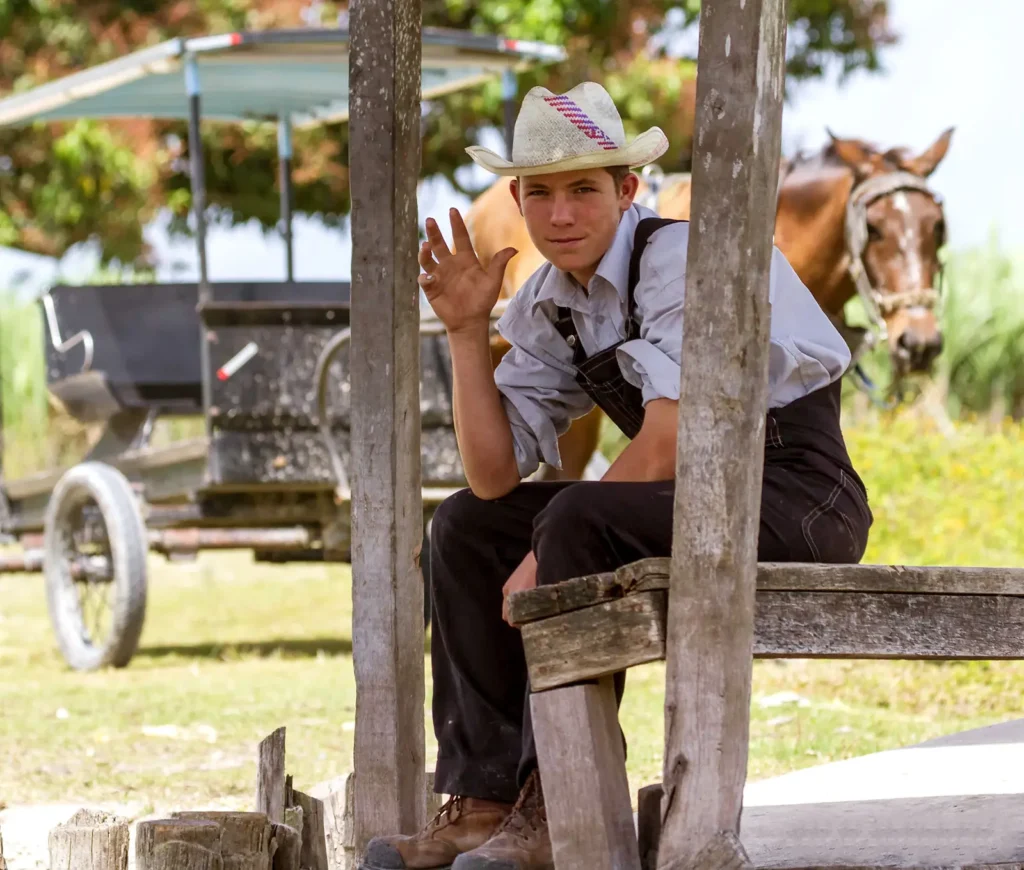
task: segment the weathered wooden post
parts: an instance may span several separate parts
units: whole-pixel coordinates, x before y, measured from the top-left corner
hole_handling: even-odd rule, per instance
[[[54,868],[74,868],[78,870],[127,870],[129,855],[129,823],[127,819],[119,818],[103,812],[96,812],[83,809],[77,812],[66,822],[52,829],[48,836],[49,867]],[[0,846],[0,869],[5,866],[2,857],[2,846]]]
[[[423,589],[418,557],[422,536],[420,448],[417,227],[417,183],[420,165],[421,0],[356,0],[350,6],[350,132],[352,215],[352,496],[353,650],[357,690],[355,745],[355,840],[358,853],[374,834],[410,832],[424,823],[424,674]]]
[[[767,383],[770,265],[780,147],[786,28],[785,0],[704,0],[701,11],[693,165],[693,193],[684,314],[675,522],[668,621],[663,823],[657,866],[663,870],[717,866],[740,866],[748,862],[738,839],[748,748],[754,600]]]

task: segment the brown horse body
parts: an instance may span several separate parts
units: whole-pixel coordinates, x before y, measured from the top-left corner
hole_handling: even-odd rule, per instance
[[[834,138],[819,155],[783,162],[774,242],[855,351],[866,333],[846,327],[843,312],[847,302],[860,292],[873,319],[874,336],[887,340],[896,380],[908,373],[927,372],[941,349],[941,334],[934,310],[940,266],[937,254],[944,241],[945,227],[941,203],[924,182],[945,156],[953,130],[948,130],[919,156],[902,149],[879,150],[859,140]],[[467,213],[467,223],[479,258],[486,265],[494,254],[510,245],[519,251],[506,270],[501,297],[509,299],[544,261],[530,238],[525,224],[503,178],[479,196]],[[597,409],[572,424],[559,443],[563,466],[560,479],[579,479],[598,444],[602,415]],[[637,199],[667,218],[688,219],[690,212],[690,178],[685,175],[666,178],[657,190],[643,181]],[[491,347],[495,366],[509,346],[500,340]]]

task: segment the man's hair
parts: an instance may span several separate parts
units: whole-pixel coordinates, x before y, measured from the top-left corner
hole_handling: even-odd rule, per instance
[[[610,167],[601,167],[610,174],[615,184],[616,191],[620,190],[622,185],[627,177],[631,174],[631,170],[629,166],[614,166]],[[523,177],[521,176],[516,179],[521,186]]]
[[[617,190],[620,189],[625,180],[631,172],[630,167],[626,166],[606,167],[607,172],[611,175],[615,183]]]

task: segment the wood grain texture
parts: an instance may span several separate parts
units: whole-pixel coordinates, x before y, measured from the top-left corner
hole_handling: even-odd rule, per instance
[[[261,741],[258,747],[255,811],[263,813],[273,822],[283,823],[286,804],[286,775],[285,771],[286,749],[286,728],[280,727]]]
[[[302,840],[300,830],[283,823],[272,823],[272,870],[301,870],[300,860]]]
[[[583,679],[589,679],[611,674],[631,666],[664,658],[666,592],[646,592],[525,625],[521,630],[532,691],[539,692]]]
[[[921,594],[972,595],[1024,595],[1024,568],[878,565],[837,565],[794,563],[759,563],[757,577],[757,591],[899,592]],[[510,598],[509,609],[513,625],[522,625],[638,592],[668,589],[670,560],[666,558],[649,558],[627,565],[613,573],[586,576],[514,594]]]
[[[73,868],[77,870],[127,870],[129,855],[129,821],[103,812],[83,810],[77,812],[66,822],[52,829],[48,836],[49,867],[56,869]],[[0,845],[0,869],[4,866],[2,849]]]
[[[756,593],[753,656],[763,658],[823,658],[984,660],[1024,658],[1024,597],[768,591]],[[647,592],[526,625],[522,630],[531,684],[537,692],[623,670],[641,662],[664,658],[667,612],[665,592]],[[599,648],[592,642],[596,631],[604,638]]]
[[[530,697],[539,763],[556,870],[641,870],[613,684],[610,676],[597,683],[571,686],[547,692],[534,692]]]
[[[710,0],[701,6],[693,161],[692,203],[682,337],[688,360],[681,370],[673,542],[667,647],[664,774],[665,802],[658,867],[691,864],[704,844],[724,831],[737,831],[747,767],[755,589],[765,416],[768,394],[769,280],[779,164],[786,33],[786,0]]]
[[[136,870],[224,870],[221,849],[221,826],[214,822],[183,819],[142,820],[137,824],[135,842]]]
[[[295,804],[302,809],[301,850],[301,864],[304,870],[329,870],[329,863],[325,832],[325,816],[324,801],[297,790],[293,792]]]
[[[357,0],[350,5],[350,133],[352,217],[351,361],[352,421],[353,652],[357,689],[354,761],[356,772],[356,845],[360,852],[372,836],[413,831],[423,826],[424,726],[423,588],[418,560],[422,536],[422,511],[420,494],[419,313],[416,192],[420,163],[421,0]]]
[[[890,658],[921,659],[1015,659],[1024,657],[1024,596],[910,595],[897,593],[765,592],[757,595],[755,655],[765,657]]]
[[[220,829],[220,853],[224,870],[271,870],[272,825],[266,814],[259,812],[207,811],[181,811],[172,814],[172,819],[216,824]]]

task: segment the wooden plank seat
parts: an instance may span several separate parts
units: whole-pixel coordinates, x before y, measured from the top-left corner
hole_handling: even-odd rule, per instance
[[[509,603],[510,620],[521,629],[531,684],[535,731],[558,870],[577,867],[639,870],[641,852],[650,853],[658,819],[640,822],[642,848],[637,845],[610,675],[636,665],[665,658],[670,559],[645,559],[608,574],[587,576],[513,595]],[[1024,659],[1024,569],[763,563],[758,566],[753,652],[755,657],[939,659]],[[752,867],[912,866],[1016,864],[1024,860],[1024,828],[985,840],[991,847],[978,851],[963,830],[977,816],[1024,808],[1024,796],[1001,795],[940,802],[879,801],[853,807],[824,804],[744,809],[743,846]],[[917,830],[926,818],[930,834],[904,837],[907,849],[894,851],[899,832]],[[850,828],[889,832],[884,836],[859,838]],[[646,814],[658,817],[662,801],[656,795]],[[721,844],[726,853],[738,844]]]

